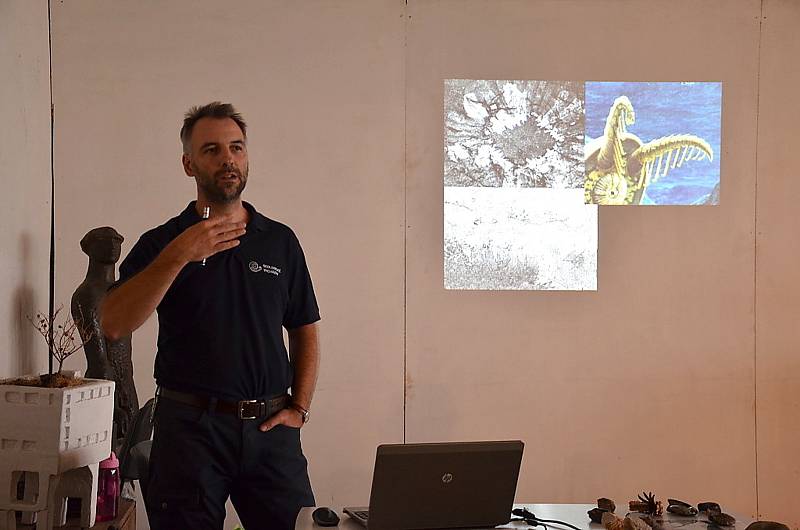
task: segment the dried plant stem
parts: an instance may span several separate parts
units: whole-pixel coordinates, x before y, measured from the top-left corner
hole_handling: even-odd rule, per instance
[[[45,316],[41,313],[37,313],[35,318],[27,317],[36,330],[43,336],[48,347],[50,358],[58,361],[58,373],[62,370],[64,360],[80,349],[93,338],[93,331],[90,327],[83,324],[83,315],[76,321],[69,317],[64,320],[62,324],[57,324],[59,314],[63,309],[62,305],[49,316]]]

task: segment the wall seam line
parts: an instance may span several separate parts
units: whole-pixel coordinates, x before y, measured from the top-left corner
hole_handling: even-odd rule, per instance
[[[404,209],[403,222],[403,285],[404,289],[403,296],[403,412],[403,443],[406,443],[407,409],[408,374],[407,355],[407,323],[408,312],[407,308],[408,286],[407,261],[408,248],[408,230],[407,213],[408,191],[407,156],[408,149],[407,132],[407,110],[408,96],[407,67],[408,55],[407,51],[408,41],[408,0],[405,0],[402,13],[404,42],[403,49],[403,73],[404,95],[403,106],[404,114],[403,141],[404,145],[403,164],[404,185],[403,190],[403,205]]]
[[[756,81],[756,138],[755,161],[754,212],[754,260],[753,265],[754,269],[753,304],[753,333],[754,337],[753,352],[753,372],[754,376],[753,385],[754,407],[753,415],[754,419],[755,483],[756,519],[760,518],[759,466],[758,431],[758,320],[757,316],[758,310],[758,170],[760,102],[761,47],[763,38],[764,0],[760,0],[760,8],[758,42],[757,61],[758,65]]]

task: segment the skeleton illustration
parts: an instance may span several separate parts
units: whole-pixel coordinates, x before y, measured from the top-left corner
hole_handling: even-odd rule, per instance
[[[687,134],[670,135],[656,139],[644,144],[640,138],[626,130],[635,122],[634,108],[627,96],[620,96],[614,101],[607,118],[603,136],[591,141],[585,148],[585,162],[586,178],[584,186],[586,204],[616,205],[629,204],[640,204],[645,191],[650,184],[667,175],[670,170],[681,167],[685,161],[713,160],[713,151],[708,142],[698,136]]]

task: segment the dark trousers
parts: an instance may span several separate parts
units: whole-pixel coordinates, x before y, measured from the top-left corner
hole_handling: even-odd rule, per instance
[[[222,530],[225,517],[225,501],[230,497],[245,530],[288,530],[294,528],[297,515],[301,507],[315,505],[307,470],[307,462],[301,450],[299,429],[279,425],[265,433],[257,429],[265,419],[241,420],[229,413],[214,412],[160,397],[155,414],[153,443],[150,460],[150,474],[146,503],[151,530]]]

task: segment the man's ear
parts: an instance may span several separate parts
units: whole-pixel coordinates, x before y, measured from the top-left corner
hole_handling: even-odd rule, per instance
[[[182,156],[182,163],[185,174],[189,177],[195,177],[194,172],[191,167],[191,160],[188,154],[184,153]]]

